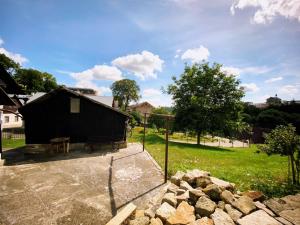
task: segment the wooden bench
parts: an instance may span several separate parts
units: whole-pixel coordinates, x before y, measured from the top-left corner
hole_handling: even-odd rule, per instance
[[[68,137],[57,137],[59,138],[54,138],[50,140],[51,148],[55,150],[57,152],[59,152],[61,148],[64,154],[69,153],[69,148],[70,138]]]

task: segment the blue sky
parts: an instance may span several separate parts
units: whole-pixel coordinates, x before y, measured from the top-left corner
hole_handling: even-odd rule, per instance
[[[0,20],[0,51],[19,62],[26,68],[34,68],[54,74],[58,83],[73,86],[94,88],[102,95],[111,95],[109,88],[114,81],[124,78],[135,79],[141,88],[142,101],[146,100],[155,105],[171,105],[171,97],[161,93],[160,89],[171,83],[171,77],[181,75],[185,63],[189,64],[203,60],[224,64],[224,71],[234,73],[240,79],[246,91],[245,101],[264,102],[267,97],[277,95],[283,99],[300,99],[300,0],[218,0],[214,1],[194,0],[155,0],[149,1],[127,0],[111,0],[103,1],[97,0],[75,1],[51,0],[0,0],[1,9]]]

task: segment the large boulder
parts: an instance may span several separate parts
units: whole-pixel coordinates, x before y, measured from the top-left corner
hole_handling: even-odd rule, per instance
[[[221,194],[220,198],[221,196],[221,198],[225,203],[232,204],[235,199],[234,195],[229,191],[228,190],[224,190]]]
[[[181,182],[182,178],[185,174],[185,173],[181,171],[177,171],[175,175],[171,176],[171,180],[170,178],[171,183],[172,183],[178,186],[180,185],[180,180]]]
[[[129,221],[129,225],[148,225],[149,223],[149,217],[145,216],[141,217],[139,217]]]
[[[254,203],[251,198],[250,198],[246,196],[241,196],[240,198],[233,202],[232,201],[232,205],[244,214],[246,215],[250,213],[256,209],[256,207]]]
[[[196,179],[200,177],[206,176],[210,176],[210,173],[206,171],[201,171],[197,169],[193,169],[195,170],[188,170],[186,174],[184,174],[183,178],[182,176],[182,180],[186,181],[187,182],[191,185],[196,183]]]
[[[180,189],[189,190],[189,191],[194,189],[189,183],[185,181],[181,181],[180,184]]]
[[[175,214],[171,215],[167,221],[168,224],[171,225],[176,225],[180,224],[181,225],[185,225],[195,221],[194,208],[194,207],[189,205],[187,202],[184,201],[180,203],[176,210]]]
[[[237,220],[241,218],[243,214],[239,211],[233,208],[230,204],[226,204],[225,206],[225,210],[235,223],[236,221],[237,223]]]
[[[200,197],[205,196],[205,194],[202,190],[196,189],[194,189],[189,192],[189,193],[191,200],[193,200],[195,203],[199,198]]]
[[[211,200],[205,196],[203,196],[199,198],[195,206],[195,209],[197,213],[201,216],[209,216],[213,213],[216,208],[216,203]]]
[[[163,225],[162,221],[158,218],[151,218],[150,223],[150,225]]]
[[[280,216],[292,223],[298,225],[300,225],[300,208],[296,208],[298,209],[292,209],[284,210],[279,213]]]
[[[188,201],[190,197],[189,192],[190,191],[185,191],[183,194],[176,196],[177,204],[179,204],[184,201]]]
[[[245,193],[244,191],[242,195],[247,196],[250,198],[254,201],[261,201],[261,202],[265,200],[265,196],[262,192],[258,191],[246,191]]]
[[[227,189],[225,190],[229,190],[233,191],[235,186],[234,184],[223,180],[219,179],[215,177],[211,177],[211,179],[212,183],[217,185],[224,190]]]
[[[282,225],[278,221],[269,215],[264,211],[262,210],[258,210],[246,216],[245,216],[237,221],[239,225]]]
[[[235,225],[235,224],[229,215],[222,210],[218,208],[217,208],[213,214],[212,213],[211,217],[215,225]]]
[[[202,176],[197,178],[196,179],[196,186],[198,187],[205,188],[207,185],[212,184],[211,178],[208,176]]]
[[[219,186],[215,184],[212,184],[208,185],[205,189],[204,187],[203,192],[209,196],[212,200],[216,201],[220,200],[220,195],[222,191],[219,187]]]
[[[175,214],[176,210],[176,209],[166,202],[164,202],[156,211],[156,216],[160,218],[162,221],[166,221],[169,217]]]
[[[203,217],[203,218],[197,220],[187,225],[214,225],[214,224],[213,220],[207,217]]]
[[[162,204],[164,202],[166,202],[172,206],[176,208],[177,204],[177,200],[175,194],[173,193],[167,193],[163,196],[162,200]]]
[[[176,194],[179,188],[180,187],[172,183],[171,182],[168,186],[167,191],[168,192]]]

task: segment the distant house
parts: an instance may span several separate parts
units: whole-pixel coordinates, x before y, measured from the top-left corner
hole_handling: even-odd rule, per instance
[[[135,111],[139,112],[143,117],[146,112],[146,121],[150,115],[150,114],[155,107],[149,103],[147,102],[141,102],[143,103],[139,103],[134,105],[129,106],[129,111]]]
[[[20,87],[11,76],[4,68],[1,64],[0,67],[0,109],[1,129],[4,128],[22,127],[22,120],[18,115],[17,117],[18,111],[18,109],[22,104],[19,100],[16,95],[23,94],[24,94]]]
[[[23,106],[19,110],[22,115],[25,122],[25,128],[26,144],[45,144],[49,143],[50,139],[58,137],[70,137],[71,143],[85,143],[91,140],[99,140],[99,142],[103,142],[112,140],[117,141],[126,141],[126,132],[128,115],[112,107],[111,107],[109,98],[103,98],[95,96],[86,96],[62,87],[41,96]],[[102,103],[106,100],[108,104]]]
[[[129,106],[129,111],[136,111],[143,115],[143,114],[147,113],[147,114],[152,112],[152,111],[155,107],[150,104],[151,103],[145,102],[141,102],[143,103],[139,103],[134,105]]]

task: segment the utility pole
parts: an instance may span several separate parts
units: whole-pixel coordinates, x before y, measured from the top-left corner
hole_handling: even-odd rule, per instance
[[[169,137],[169,117],[166,117],[166,136],[165,145],[166,143],[165,148],[165,176],[164,180],[166,184],[167,181],[168,171],[168,147],[169,139],[168,141]]]

